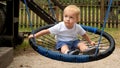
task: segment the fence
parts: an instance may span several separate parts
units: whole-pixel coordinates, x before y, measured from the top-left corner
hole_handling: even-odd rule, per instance
[[[108,0],[103,1],[105,0],[57,0],[58,2],[64,6],[66,6],[70,4],[74,4],[80,7],[81,13],[80,19],[80,23],[85,25],[97,27],[99,28],[103,24],[104,16],[108,6],[109,0],[107,1]],[[118,27],[120,23],[120,1],[116,0],[114,0],[114,3],[113,1],[112,6],[109,14],[109,18],[108,18],[106,27],[111,28],[118,28]],[[30,30],[30,22],[29,22],[27,14],[25,8],[25,6],[22,2],[20,5],[20,9],[19,16],[20,14],[19,21],[19,28],[22,29],[20,30],[25,32]],[[41,26],[47,25],[48,24],[33,12],[30,9],[30,15],[31,15],[30,19],[33,25],[31,25],[35,28],[37,28]],[[48,5],[47,0],[34,0],[35,3],[42,7],[42,9],[44,9],[47,13],[51,15],[50,10]],[[56,18],[60,21],[62,21],[62,10],[54,4],[52,3],[56,16]]]

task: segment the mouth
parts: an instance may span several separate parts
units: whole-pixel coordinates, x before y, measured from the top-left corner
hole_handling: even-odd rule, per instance
[[[66,22],[64,23],[70,24],[70,22]]]

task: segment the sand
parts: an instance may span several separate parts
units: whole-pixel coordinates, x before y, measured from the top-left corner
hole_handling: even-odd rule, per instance
[[[120,47],[116,47],[113,53],[109,56],[103,59],[96,61],[89,62],[85,63],[74,63],[59,61],[55,60],[42,56],[33,50],[26,50],[19,54],[14,57],[13,62],[6,68],[120,68],[119,65],[120,67]]]

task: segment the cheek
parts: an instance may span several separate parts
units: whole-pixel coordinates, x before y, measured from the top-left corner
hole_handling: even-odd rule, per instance
[[[63,21],[67,20],[65,19],[67,18],[63,17]]]
[[[73,22],[73,24],[77,21],[75,20],[70,20],[71,25]]]
[[[77,23],[79,20],[80,19],[74,19],[73,22]]]
[[[63,17],[63,20],[65,20],[65,17]]]

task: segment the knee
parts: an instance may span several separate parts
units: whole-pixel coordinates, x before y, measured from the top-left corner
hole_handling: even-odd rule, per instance
[[[66,52],[66,51],[70,50],[69,49],[67,45],[65,45],[61,47],[61,53],[65,54]]]

